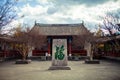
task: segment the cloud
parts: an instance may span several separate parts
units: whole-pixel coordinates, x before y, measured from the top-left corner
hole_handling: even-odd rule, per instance
[[[89,29],[95,30],[96,24],[102,23],[102,19],[100,17],[102,16],[103,18],[106,14],[107,13],[112,12],[118,14],[119,11],[120,13],[120,8],[119,3],[120,1],[116,0],[34,0],[38,2],[38,4],[33,6],[33,4],[32,3],[28,3],[20,7],[19,8],[19,16],[22,15],[24,15],[24,18],[18,20],[21,22],[28,23],[33,25],[35,20],[38,22],[43,23],[62,23],[81,23],[83,21]]]
[[[37,5],[34,7],[30,6],[30,4],[27,4],[21,8],[21,11],[23,12],[20,12],[26,16],[33,16],[40,15],[46,13],[47,8],[42,7],[44,6]]]
[[[47,0],[50,1],[57,5],[62,5],[66,6],[75,5],[81,5],[90,6],[94,6],[98,5],[103,4],[109,1],[119,1],[117,0]]]
[[[53,14],[56,13],[58,9],[54,7],[49,7],[47,10],[48,15],[49,14]]]

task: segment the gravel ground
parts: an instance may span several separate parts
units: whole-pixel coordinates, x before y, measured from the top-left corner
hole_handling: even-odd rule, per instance
[[[84,61],[69,61],[68,63],[71,68],[71,70],[48,70],[48,69],[51,65],[51,61],[33,61],[29,64],[15,64],[15,61],[9,61],[5,62],[1,62],[0,65],[0,80],[120,80],[120,64],[106,61],[101,61],[101,63],[99,64],[84,64]]]

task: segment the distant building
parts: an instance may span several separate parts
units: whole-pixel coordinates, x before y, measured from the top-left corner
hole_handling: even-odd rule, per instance
[[[85,37],[87,37],[82,35],[90,34],[90,31],[85,27],[83,23],[77,24],[45,24],[35,23],[35,24],[31,30],[30,33],[33,32],[37,32],[35,33],[39,34],[43,36],[46,36],[46,39],[44,45],[38,44],[40,47],[41,48],[35,47],[33,48],[32,52],[30,51],[28,55],[29,57],[34,56],[43,56],[50,55],[48,56],[52,55],[52,40],[55,39],[66,39],[67,41],[67,52],[69,56],[86,56],[88,55],[86,50],[85,49],[83,44],[85,43],[79,43],[79,41],[81,38],[77,40],[76,39],[80,37],[80,36]],[[16,49],[15,51],[14,45],[18,44],[22,44],[17,40],[16,40],[13,38],[8,36],[4,37],[2,37],[4,36],[0,37],[0,57],[3,58],[21,58],[22,56]],[[74,44],[74,42],[75,42],[77,41],[77,44]]]
[[[13,45],[17,44],[18,43],[17,40],[16,40],[13,38],[9,36],[0,35],[0,60],[6,59],[9,58],[20,58],[21,56],[17,50],[15,50]]]
[[[84,46],[80,45],[82,44],[73,45],[74,38],[72,37],[77,36],[85,35],[87,33],[88,34],[91,32],[85,27],[83,23],[77,24],[45,24],[35,23],[34,27],[31,29],[31,32],[37,32],[38,34],[43,35],[47,37],[47,41],[45,45],[47,46],[45,47],[43,47],[42,50],[43,51],[45,52],[43,53],[48,52],[48,54],[51,54],[52,46],[52,39],[58,38],[57,39],[61,38],[66,39],[67,39],[67,43],[68,49],[67,48],[68,54],[70,54],[74,55],[76,52],[79,56],[80,55],[86,56],[87,54],[85,50],[84,51]],[[33,51],[33,55],[37,55],[37,52],[35,51]],[[41,50],[39,49],[38,53],[40,53],[39,51]],[[87,36],[83,36],[85,37]]]

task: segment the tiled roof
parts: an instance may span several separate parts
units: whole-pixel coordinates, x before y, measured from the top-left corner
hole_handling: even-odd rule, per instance
[[[111,41],[113,38],[111,37],[101,37],[97,39],[96,38],[96,42],[104,42]],[[115,39],[120,39],[120,35],[116,36],[114,36],[114,40]]]
[[[78,27],[84,24],[82,23],[70,24],[45,24],[39,23],[35,23],[35,26],[44,27],[64,27],[62,26],[67,27]]]
[[[83,23],[79,24],[45,24],[35,23],[35,24],[32,30],[30,31],[34,30],[32,31],[38,31],[39,34],[48,35],[79,35],[83,34],[90,33],[88,29],[87,31],[87,29],[84,25]]]

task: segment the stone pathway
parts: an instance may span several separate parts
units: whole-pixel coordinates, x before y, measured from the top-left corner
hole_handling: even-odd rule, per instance
[[[32,63],[28,64],[13,64],[16,62],[12,61],[7,61],[9,62],[1,62],[0,65],[0,80],[120,80],[120,64],[116,63],[109,62],[105,61],[101,61],[101,63],[99,64],[84,64],[84,62],[82,61],[69,61],[68,63],[72,70],[48,70],[48,69],[51,65],[51,61],[32,61]]]

